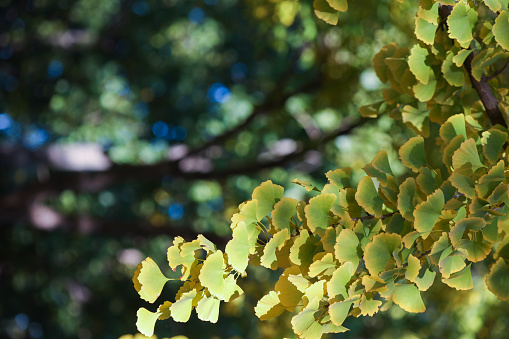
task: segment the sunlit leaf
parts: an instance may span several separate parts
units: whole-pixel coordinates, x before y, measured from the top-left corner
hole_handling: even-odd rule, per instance
[[[365,264],[371,275],[377,275],[384,270],[388,262],[392,257],[393,251],[400,246],[401,242],[401,236],[397,234],[388,234],[385,233],[377,235],[373,238],[373,241],[366,246],[364,256]]]
[[[491,129],[488,131],[483,131],[481,141],[483,145],[483,153],[488,161],[493,164],[497,162],[499,155],[503,148],[504,143],[507,141],[508,136],[506,133],[496,129]]]
[[[486,278],[486,283],[490,291],[496,295],[498,299],[506,301],[509,300],[509,267],[506,262],[503,258],[499,258],[492,266],[489,274]]]
[[[182,294],[181,298],[172,304],[170,308],[172,317],[175,321],[180,322],[186,322],[189,320],[193,306],[193,300],[197,294],[197,290],[192,290],[192,291]]]
[[[263,254],[261,258],[261,265],[268,268],[275,269],[277,268],[276,249],[281,249],[286,241],[290,238],[290,234],[288,229],[283,229],[275,234],[266,245],[264,249]]]
[[[425,239],[428,237],[435,223],[440,216],[444,205],[444,197],[443,193],[439,188],[435,192],[427,197],[427,200],[416,206],[414,213],[414,219],[415,221],[414,226],[416,230],[422,233],[422,238]]]
[[[493,33],[498,44],[500,44],[505,50],[509,50],[509,16],[507,11],[501,11],[497,18],[493,27]]]
[[[212,296],[210,297],[201,299],[198,303],[196,309],[197,314],[199,319],[203,321],[208,321],[212,323],[216,323],[219,316],[219,312],[220,300]]]
[[[339,189],[342,189],[350,186],[350,181],[352,170],[348,167],[344,167],[346,168],[337,169],[333,171],[327,171],[326,176],[332,184],[336,185]]]
[[[379,300],[369,299],[364,294],[361,298],[360,302],[359,307],[363,316],[372,316],[376,313],[378,312],[379,308],[382,304],[383,303]]]
[[[140,308],[137,312],[137,320],[136,324],[138,331],[144,335],[149,337],[153,335],[154,331],[155,324],[158,318],[161,313],[155,313],[151,312],[144,308]]]
[[[442,281],[449,286],[454,288],[458,290],[467,290],[472,289],[473,285],[472,277],[471,272],[471,265],[468,265],[460,271],[450,275],[449,278],[443,278]]]
[[[285,309],[281,304],[277,294],[275,291],[271,291],[260,299],[257,304],[254,310],[257,317],[261,320],[266,320],[271,319],[280,315]]]
[[[418,81],[425,85],[427,84],[433,71],[432,71],[431,67],[426,64],[426,59],[429,53],[427,49],[422,47],[417,44],[411,50],[410,55],[408,58],[408,64],[411,71],[414,74]]]
[[[309,272],[309,277],[315,277],[319,275],[330,276],[335,270],[337,266],[332,253],[326,253],[321,259],[317,260],[315,259],[313,263],[310,265]]]
[[[424,140],[422,137],[418,136],[409,139],[405,144],[400,147],[399,152],[400,158],[403,164],[404,165],[409,168],[413,171],[417,173],[420,167],[427,165],[426,158],[425,160]]]
[[[368,177],[363,177],[359,183],[355,197],[359,205],[365,209],[369,213],[376,216],[378,218],[382,215],[382,211],[383,201],[380,197],[373,183],[372,179]]]
[[[315,15],[322,20],[332,25],[336,25],[338,21],[339,17],[339,11],[331,7],[326,0],[314,0],[313,4]]]
[[[346,12],[348,9],[348,4],[347,0],[327,0],[328,4],[333,8],[337,10],[342,12]]]
[[[356,265],[351,262],[346,262],[337,269],[336,269],[327,285],[327,291],[330,298],[334,298],[339,295],[343,296],[346,299],[348,295],[347,292],[346,286],[350,281],[357,267]]]
[[[459,0],[454,7],[447,19],[448,29],[450,37],[457,40],[462,47],[467,48],[469,43],[473,40],[472,30],[477,19],[477,12],[468,5]]]
[[[272,181],[268,180],[257,187],[253,190],[252,198],[258,200],[258,206],[256,214],[258,221],[262,220],[266,215],[272,211],[274,204],[282,198],[284,189],[281,186],[273,184]]]
[[[358,246],[360,243],[356,234],[352,230],[348,229],[342,229],[336,240],[335,251],[335,256],[338,261],[342,263],[351,262],[357,265],[359,262]]]
[[[138,266],[137,274],[136,272],[132,281],[135,283],[135,288],[139,288],[138,292],[141,298],[151,303],[153,303],[159,296],[165,284],[169,279],[163,275],[161,271],[157,265],[152,258],[148,257]]]
[[[231,240],[226,244],[225,252],[228,256],[228,261],[231,266],[237,271],[242,273],[246,269],[251,248],[255,246],[257,239],[249,236],[247,227],[245,223],[241,222],[233,231],[233,236]]]
[[[392,297],[392,301],[406,311],[412,313],[420,313],[425,311],[425,307],[421,297],[419,289],[413,284],[396,284]]]
[[[486,167],[480,160],[476,145],[474,139],[468,139],[462,143],[459,149],[455,151],[452,157],[452,164],[455,170],[460,170],[466,174],[470,174],[474,172],[480,168]]]
[[[335,303],[330,305],[329,308],[329,312],[331,319],[331,320],[334,325],[341,326],[348,315],[348,314],[353,303],[353,301],[346,300],[344,301]]]
[[[333,205],[337,198],[334,194],[323,193],[309,200],[309,205],[305,209],[306,216],[310,230],[314,233],[317,228],[326,229],[328,226],[329,213]]]

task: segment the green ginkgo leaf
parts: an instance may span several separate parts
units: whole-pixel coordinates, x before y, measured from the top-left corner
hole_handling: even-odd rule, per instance
[[[415,179],[411,178],[407,178],[400,186],[398,195],[397,206],[401,214],[406,220],[410,221],[414,221],[413,212],[415,208],[416,186]]]
[[[357,191],[355,195],[355,198],[359,205],[366,210],[366,212],[371,214],[378,218],[382,216],[383,199],[379,195],[370,177],[365,177],[361,179],[358,185]]]
[[[407,270],[404,277],[410,281],[414,282],[418,275],[421,268],[420,260],[416,257],[411,254],[410,254],[408,258],[408,261]]]
[[[376,169],[384,173],[393,175],[393,174],[389,161],[387,152],[384,150],[380,150],[374,158],[371,163]]]
[[[319,308],[319,300],[320,299],[316,298],[310,301],[306,307],[298,314],[293,317],[291,321],[293,331],[300,337],[305,337],[320,338],[322,333],[321,330],[321,326],[316,320],[314,316]]]
[[[325,290],[326,282],[325,280],[320,280],[310,285],[305,291],[304,295],[309,301],[316,299],[316,298],[321,299],[323,298],[325,294]]]
[[[460,242],[458,247],[467,251],[467,259],[472,262],[479,262],[485,259],[491,250],[494,245],[486,242],[473,240],[464,239],[460,241]]]
[[[433,283],[436,275],[436,272],[430,270],[426,268],[423,268],[417,277],[414,280],[415,284],[416,284],[420,291],[425,291],[429,289]],[[422,271],[422,275],[421,277],[421,273]]]
[[[250,249],[254,247],[257,239],[249,236],[248,230],[246,225],[244,222],[240,222],[237,227],[233,231],[233,235],[231,240],[226,244],[225,251],[228,256],[228,262],[236,271],[244,273],[248,263],[248,258],[250,253]]]
[[[326,0],[314,0],[313,4],[315,15],[320,19],[331,25],[336,25],[338,21],[339,17],[339,11],[331,7]]]
[[[265,267],[270,268],[274,270],[277,269],[277,264],[276,249],[281,250],[284,244],[290,237],[290,233],[288,229],[283,229],[275,234],[265,246],[261,260],[261,265]]]
[[[483,144],[483,153],[488,161],[492,164],[496,163],[498,161],[499,155],[503,149],[503,146],[507,140],[508,136],[507,133],[501,131],[497,129],[491,129],[482,133],[481,143]]]
[[[477,21],[477,12],[468,5],[461,1],[456,3],[456,4],[447,19],[447,22],[449,30],[448,30],[450,38],[456,39],[463,48],[467,48],[470,43],[473,39],[472,32],[474,25]]]
[[[329,213],[333,205],[337,198],[334,194],[327,193],[323,193],[309,200],[309,205],[307,205],[305,209],[305,213],[308,223],[309,229],[313,232],[319,228],[324,230],[328,227],[329,221]]]
[[[157,264],[153,260],[152,258],[148,257],[138,266],[138,268],[133,278],[133,281],[137,290],[139,294],[142,299],[152,303],[158,298],[165,284],[169,279],[163,275]]]
[[[484,2],[490,9],[491,10],[496,13],[497,12],[501,9],[502,5],[498,0],[484,0]]]
[[[337,169],[333,171],[329,171],[325,174],[326,176],[332,184],[336,185],[339,189],[342,189],[350,186],[350,181],[352,170],[348,167],[344,167],[346,168]]]
[[[473,288],[473,284],[471,272],[471,265],[469,265],[464,268],[456,273],[452,274],[447,278],[442,278],[442,282],[443,282],[449,286],[458,290],[468,290]]]
[[[341,326],[348,315],[348,314],[353,303],[353,301],[347,300],[343,301],[334,303],[329,306],[329,312],[331,320],[334,325]]]
[[[255,315],[261,320],[266,320],[271,319],[280,315],[285,309],[283,305],[281,305],[280,301],[276,292],[275,291],[271,291],[260,299],[257,304],[255,308],[254,307]]]
[[[417,98],[421,102],[426,102],[432,99],[435,93],[436,88],[437,84],[437,80],[435,78],[433,73],[430,73],[430,79],[426,85],[420,82],[416,83],[412,88],[414,93],[415,98]],[[406,110],[404,108],[402,116],[405,123],[410,122],[422,132],[424,125],[424,120],[422,119],[416,124],[415,116],[411,115],[412,119],[408,119],[408,115],[405,114]],[[422,117],[427,118],[425,114],[423,114]]]
[[[219,314],[220,300],[212,296],[201,299],[198,303],[196,309],[197,314],[199,319],[203,321],[208,321],[212,323],[216,323],[218,319]]]
[[[462,250],[454,250],[451,248],[446,248],[442,254],[439,263],[439,269],[441,273],[443,278],[449,278],[453,274],[458,272],[466,266],[465,262],[466,256],[466,251]]]
[[[392,297],[392,301],[406,311],[412,313],[421,313],[425,311],[425,307],[421,297],[419,289],[413,284],[396,284],[394,290]]]
[[[486,283],[490,291],[496,295],[498,299],[506,301],[509,300],[509,267],[506,262],[503,258],[499,258],[491,267],[490,272],[486,278]]]
[[[311,182],[304,180],[299,179],[296,179],[292,180],[292,183],[299,185],[305,188],[307,192],[314,191],[320,192],[320,190],[311,184]]]
[[[144,308],[140,308],[137,312],[137,320],[136,325],[139,332],[148,337],[153,336],[155,324],[161,314],[160,312],[156,313],[151,312]]]
[[[425,239],[428,237],[435,224],[437,220],[441,215],[443,207],[445,202],[444,197],[442,190],[438,189],[435,192],[427,197],[427,200],[416,206],[413,214],[414,216],[414,226],[416,230],[422,234],[422,238]]]
[[[428,164],[425,157],[424,140],[421,136],[417,136],[409,139],[405,144],[400,147],[399,151],[399,155],[402,162],[405,166],[409,168],[413,171],[417,173],[420,167]]]
[[[476,186],[479,197],[486,198],[493,193],[493,192],[505,179],[505,167],[504,160],[500,160],[497,164],[490,169],[487,174],[481,177],[478,182]]]
[[[471,177],[469,176],[462,175],[461,173],[455,172],[449,177],[449,180],[454,187],[461,193],[465,195],[467,197],[471,199],[473,199],[475,196],[476,191],[474,182],[473,182]]]
[[[380,109],[382,105],[385,101],[381,100],[383,101],[379,101],[372,104],[361,106],[358,110],[362,117],[369,118],[375,118],[379,115]]]
[[[171,305],[170,309],[172,318],[178,322],[186,322],[189,320],[193,306],[193,300],[197,295],[197,290],[192,290],[182,294],[181,298]]]
[[[507,11],[501,11],[497,18],[493,27],[493,33],[498,44],[502,46],[505,50],[509,50],[509,16]]]
[[[431,263],[435,265],[438,265],[443,252],[447,249],[451,247],[450,244],[448,233],[444,232],[443,231],[438,241],[435,242],[431,250],[431,252],[429,256]]]
[[[442,64],[442,68],[441,69],[444,77],[448,83],[452,86],[460,87],[464,85],[465,81],[465,77],[464,73],[463,68],[456,66],[453,61],[454,54],[450,51],[449,51],[446,58]]]
[[[361,309],[361,314],[364,316],[372,316],[378,312],[379,308],[382,304],[381,300],[369,299],[365,296],[367,295],[362,295],[359,306],[360,311]]]
[[[453,61],[457,67],[459,67],[463,66],[464,62],[468,56],[469,55],[473,52],[473,49],[463,49],[459,51],[458,54],[453,57]]]
[[[351,262],[346,262],[341,266],[335,270],[330,280],[327,284],[327,291],[330,299],[340,296],[346,299],[348,297],[348,293],[346,287],[350,281],[358,266]]]
[[[415,20],[415,34],[418,39],[425,43],[429,45],[433,44],[435,40],[435,34],[438,27],[438,23],[429,22],[421,17],[417,16]]]
[[[341,263],[350,262],[354,263],[356,266],[360,260],[358,252],[358,247],[360,243],[356,234],[352,230],[348,229],[343,229],[339,234],[336,239],[336,245],[334,246],[336,259]]]
[[[442,183],[441,177],[438,171],[431,170],[427,167],[421,166],[419,170],[419,174],[416,179],[416,181],[420,189],[424,194],[429,195],[433,193],[435,189],[440,187]]]
[[[294,242],[290,249],[290,253],[289,257],[291,262],[296,265],[300,266],[302,272],[307,272],[308,269],[313,260],[312,259],[315,253],[316,247],[313,240],[315,235],[310,235],[306,230],[302,230],[300,234],[296,237]]]
[[[315,277],[319,275],[327,276],[331,276],[337,267],[337,264],[334,258],[332,253],[326,253],[321,259],[313,258],[314,259],[313,263],[309,266],[309,277]],[[323,252],[318,255],[322,255]]]
[[[482,229],[486,226],[486,222],[484,219],[477,217],[470,217],[461,220],[454,225],[451,229],[449,234],[451,242],[454,246],[457,246],[459,242],[462,238],[465,230],[468,229],[475,231]]]
[[[337,10],[342,12],[346,12],[348,9],[348,4],[347,0],[327,0],[328,4],[333,8]]]
[[[458,170],[462,172],[463,174],[470,175],[476,171],[480,168],[486,167],[480,160],[475,141],[474,139],[468,139],[461,144],[461,146],[454,153],[452,157],[452,165],[455,171]]]
[[[270,180],[264,182],[253,190],[252,198],[258,200],[258,206],[256,214],[258,221],[262,220],[265,216],[273,210],[274,204],[282,198],[284,190],[281,186],[273,184]]]
[[[208,256],[204,262],[200,272],[199,278],[201,283],[204,287],[208,289],[211,294],[221,299],[224,295],[225,289],[225,280],[224,278],[226,266],[223,255],[222,251],[218,250],[217,252]]]
[[[425,85],[430,79],[430,77],[433,72],[430,66],[426,65],[426,59],[429,53],[427,49],[422,47],[417,44],[411,49],[410,54],[408,58],[408,63],[410,70],[414,75],[418,81]]]
[[[393,251],[401,245],[401,236],[397,234],[392,234],[382,233],[374,236],[373,241],[366,245],[364,256],[365,264],[371,275],[375,276],[384,270],[387,264],[392,257]]]

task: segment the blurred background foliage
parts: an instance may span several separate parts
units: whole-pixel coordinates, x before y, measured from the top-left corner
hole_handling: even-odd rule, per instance
[[[330,27],[314,17],[311,1],[263,0],[0,0],[0,338],[114,338],[135,332],[136,310],[143,305],[130,281],[137,264],[148,255],[162,266],[173,237],[180,234],[190,241],[200,232],[223,247],[230,234],[229,219],[238,204],[250,198],[253,189],[268,178],[286,188],[286,195],[302,200],[310,194],[290,181],[296,177],[323,186],[326,171],[347,165],[354,169],[354,178],[360,179],[363,167],[382,148],[389,152],[395,173],[404,175],[395,150],[412,134],[399,122],[384,116],[370,121],[359,119],[358,108],[381,98],[381,86],[370,64],[374,55],[381,47],[392,42],[407,46],[413,39],[413,19],[417,3],[371,0],[353,3],[348,13],[340,17],[340,27]],[[355,319],[345,325],[352,330],[342,336],[356,338],[450,338],[503,337],[509,314],[483,287],[481,265],[474,292],[458,292],[439,285],[427,295],[427,313],[409,316],[397,307],[377,317]],[[219,324],[202,323],[193,317],[189,323],[158,322],[157,336],[186,335],[190,338],[281,338],[289,334],[290,318],[260,323],[252,308],[278,275],[255,267],[243,282],[245,296],[222,308]],[[179,284],[168,284],[163,294],[171,300]]]

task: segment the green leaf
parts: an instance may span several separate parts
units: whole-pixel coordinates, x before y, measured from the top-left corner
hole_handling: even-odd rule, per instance
[[[408,58],[408,63],[410,70],[414,75],[418,81],[425,85],[428,84],[429,80],[433,73],[431,67],[426,64],[426,59],[429,53],[427,49],[422,47],[417,44],[411,49],[410,54]]]
[[[461,175],[463,174],[457,172],[453,172],[453,174],[448,178],[451,183],[459,192],[463,194],[467,197],[471,199],[475,197],[476,190],[475,189],[475,185],[473,182],[471,177],[469,176]]]
[[[461,220],[455,224],[455,226],[451,228],[450,234],[451,243],[456,247],[463,236],[465,230],[468,229],[475,231],[482,229],[486,226],[486,222],[484,219],[477,217],[466,218]]]
[[[358,252],[358,246],[360,243],[356,234],[352,230],[343,228],[336,239],[336,245],[334,246],[335,252],[335,257],[340,263],[351,262],[356,265],[358,264],[360,260]]]
[[[148,257],[138,266],[138,268],[133,278],[133,281],[137,290],[139,294],[142,299],[152,303],[158,298],[165,284],[169,279],[163,275],[157,264],[153,260],[152,258]]]
[[[300,270],[298,266],[294,266],[287,268],[279,278],[279,279],[275,286],[275,290],[278,294],[279,299],[281,304],[290,312],[292,312],[302,299],[303,293],[307,287],[309,287],[306,279],[306,284],[302,287],[304,291],[300,291],[289,279],[290,275],[296,276],[300,274]]]
[[[460,242],[458,247],[467,251],[467,259],[472,262],[479,262],[485,259],[491,251],[493,244],[488,243],[480,241],[463,239]]]
[[[432,248],[431,252],[429,256],[430,260],[434,265],[438,265],[442,256],[442,254],[446,249],[450,248],[450,245],[448,233],[444,232],[443,232],[438,241],[435,242]]]
[[[430,74],[430,79],[426,85],[420,82],[416,83],[413,87],[414,95],[420,102],[426,102],[432,99],[435,93],[437,82],[435,78],[433,73]],[[403,114],[403,120],[405,123],[409,121],[421,131],[423,130],[424,124],[424,120],[420,120],[418,124],[412,116],[412,120],[408,119],[408,115]],[[407,111],[405,108],[411,107],[407,105],[403,110],[405,114]],[[422,117],[427,118],[424,114]]]
[[[411,178],[407,178],[399,187],[399,192],[398,197],[397,206],[401,214],[406,220],[410,221],[414,221],[413,211],[415,210],[416,186],[415,179]]]
[[[500,152],[503,150],[503,146],[507,140],[508,136],[507,133],[501,131],[496,129],[491,129],[488,131],[484,131],[482,134],[481,142],[483,145],[483,153],[488,161],[492,164],[496,163],[498,160]]]
[[[348,296],[346,286],[350,281],[357,268],[357,265],[351,262],[346,262],[335,271],[334,272],[331,279],[327,284],[327,291],[330,299],[340,296],[346,299]]]
[[[199,319],[203,321],[208,321],[212,323],[216,323],[218,319],[219,313],[220,300],[212,296],[210,297],[201,299],[198,303],[196,309],[197,314]]]
[[[410,254],[408,258],[407,272],[405,274],[405,278],[413,282],[418,275],[421,268],[420,260],[416,257],[411,254]]]
[[[331,7],[326,0],[314,0],[313,4],[315,15],[320,19],[332,25],[336,25],[338,21],[339,17],[339,11]]]
[[[257,238],[259,231],[254,233],[254,235],[251,231],[251,236],[244,222],[240,222],[237,227],[233,231],[233,235],[232,239],[228,242],[226,246],[225,251],[228,256],[228,262],[237,272],[244,273],[248,263],[248,258],[251,250],[256,244]],[[250,227],[252,230],[253,228],[251,225]]]
[[[366,212],[371,214],[378,218],[381,217],[382,213],[383,199],[379,195],[370,177],[365,177],[361,179],[358,185],[357,191],[355,195],[356,200],[360,206],[364,208]]]
[[[333,205],[337,198],[334,194],[323,193],[309,200],[309,205],[305,209],[305,213],[308,223],[308,225],[311,231],[314,232],[319,228],[322,229],[326,229],[329,225],[329,213]]]
[[[501,9],[502,5],[498,0],[484,0],[484,2],[492,11],[496,13],[497,12]]]
[[[384,150],[380,150],[377,154],[371,163],[376,169],[384,173],[393,175],[393,174],[389,161],[387,152]]]
[[[461,145],[465,140],[465,137],[462,135],[458,135],[452,139],[445,147],[443,150],[442,160],[446,166],[449,171],[451,171],[452,163],[452,157],[454,153]]]
[[[300,234],[296,237],[294,243],[290,249],[290,260],[293,264],[301,266],[301,271],[306,272],[312,262],[312,258],[313,258],[316,247],[313,242],[314,237],[313,234],[310,238],[308,231],[302,230]]]
[[[434,226],[435,223],[440,216],[442,212],[444,205],[444,197],[443,193],[439,188],[435,192],[427,197],[427,200],[416,206],[414,213],[414,226],[417,231],[422,233],[422,238],[426,239],[429,235]]]
[[[473,288],[473,283],[471,273],[471,265],[468,265],[460,271],[453,274],[448,278],[442,278],[442,281],[449,286],[454,288],[458,290],[468,290]]]
[[[422,276],[419,273],[419,276],[415,278],[414,282],[415,282],[420,291],[425,291],[429,289],[433,283],[436,275],[436,272],[430,270],[426,268],[424,268]]]
[[[326,176],[332,184],[336,185],[339,189],[342,189],[350,186],[350,181],[352,170],[348,167],[344,167],[346,168],[337,169],[333,171],[327,171]]]
[[[479,197],[486,198],[491,195],[497,186],[505,180],[504,171],[505,173],[505,167],[504,160],[500,160],[497,164],[490,169],[487,174],[481,177],[478,182],[476,186]]]
[[[463,269],[465,266],[466,251],[461,250],[457,250],[453,251],[451,247],[447,249],[445,249],[441,256],[439,264],[439,269],[442,274],[443,278],[449,278],[451,274],[455,273]]]
[[[465,83],[465,77],[464,73],[463,68],[457,66],[453,63],[453,59],[454,55],[451,51],[449,51],[446,58],[442,64],[442,72],[444,77],[451,86],[462,87]]]
[[[258,221],[262,220],[265,216],[273,210],[274,204],[282,198],[284,190],[281,186],[273,184],[272,181],[268,180],[257,187],[253,190],[252,198],[258,200],[258,206],[257,210],[256,215]]]
[[[419,174],[416,179],[417,184],[422,192],[427,195],[432,194],[436,188],[439,188],[442,183],[441,177],[437,172],[433,171],[427,167],[422,166],[419,170]]]
[[[435,38],[435,34],[438,27],[437,23],[431,23],[422,18],[417,15],[415,22],[415,34],[418,39],[425,43],[429,45],[433,45]]]
[[[342,12],[346,12],[348,9],[348,4],[347,0],[327,0],[328,4],[333,8],[337,10]]]
[[[189,277],[191,268],[196,259],[195,255],[195,251],[201,248],[199,239],[186,243],[182,237],[176,237],[173,241],[173,245],[168,248],[167,255],[168,262],[170,267],[175,271],[178,266],[182,265],[182,275],[181,280],[184,281]]]
[[[473,49],[463,49],[459,51],[458,54],[453,57],[453,61],[457,67],[459,67],[463,66],[464,62],[468,56],[469,55],[473,52]]]
[[[319,275],[331,276],[337,266],[332,253],[326,253],[321,259],[317,260],[316,257],[312,259],[315,261],[310,265],[309,272],[309,277],[315,277]],[[320,255],[325,252],[323,252],[318,255]]]
[[[182,294],[181,298],[171,305],[170,309],[172,318],[178,322],[186,322],[189,320],[193,306],[193,300],[197,294],[197,290],[192,290],[192,291]]]
[[[140,308],[137,312],[137,320],[136,325],[139,332],[148,337],[153,336],[155,324],[158,318],[161,314],[160,312],[156,313],[151,312],[144,308]]]
[[[311,182],[303,180],[298,179],[294,179],[293,181],[292,179],[292,183],[299,185],[303,187],[309,192],[314,190],[315,191],[320,192],[320,190],[311,184]]]
[[[225,297],[224,295],[226,286],[225,285],[225,280],[224,278],[226,266],[223,255],[222,251],[218,250],[217,252],[208,256],[205,261],[200,271],[199,279],[202,285],[208,289],[211,294],[221,299]]]
[[[424,140],[421,136],[417,136],[409,139],[405,144],[400,147],[399,151],[399,155],[403,165],[409,168],[413,171],[417,173],[420,167],[427,165],[426,158],[425,160]]]
[[[509,16],[507,11],[501,11],[497,18],[493,27],[493,33],[498,44],[502,46],[505,50],[509,50]]]
[[[261,320],[266,320],[271,319],[280,315],[285,309],[283,305],[281,305],[280,301],[276,292],[275,291],[271,291],[259,300],[255,308],[254,307],[255,315]]]
[[[473,38],[472,34],[472,30],[474,27],[474,25],[477,21],[477,12],[468,5],[459,0],[456,4],[447,19],[448,30],[450,38],[456,39],[463,48],[467,48]]]
[[[261,265],[267,268],[270,268],[274,270],[277,269],[277,265],[276,250],[277,249],[281,250],[284,244],[290,237],[290,233],[288,229],[283,229],[275,234],[265,246],[261,260]],[[203,267],[202,270],[203,273]]]
[[[425,311],[425,307],[421,298],[420,292],[418,288],[413,284],[396,284],[392,297],[392,301],[406,311],[412,313],[421,313]]]
[[[489,274],[486,278],[486,283],[490,291],[496,295],[498,299],[506,301],[509,300],[509,268],[506,262],[503,258],[499,258],[492,266]]]
[[[293,331],[300,337],[321,338],[321,325],[315,320],[314,314],[318,311],[319,307],[319,300],[320,299],[316,298],[310,301],[308,305],[298,314],[293,317],[291,321]]]
[[[392,257],[394,250],[400,246],[401,242],[401,236],[397,234],[391,234],[383,233],[375,236],[372,242],[366,245],[364,256],[365,264],[371,275],[375,276],[384,270],[387,264]]]
[[[455,171],[458,170],[465,174],[470,175],[476,171],[480,168],[486,167],[480,160],[475,141],[474,139],[468,139],[462,143],[459,149],[455,151],[452,157],[452,165]]]
[[[350,309],[354,301],[346,300],[345,301],[339,302],[334,303],[329,306],[329,312],[331,319],[332,323],[337,326],[341,326],[348,315]]]
[[[364,316],[372,316],[376,313],[378,312],[379,308],[382,304],[383,303],[379,300],[369,299],[365,296],[367,295],[362,295],[359,306],[360,311],[361,309],[361,314]]]
[[[381,100],[383,101],[379,101],[372,104],[361,106],[359,109],[359,113],[360,113],[362,117],[371,118],[376,118],[379,114],[381,105],[386,101]]]

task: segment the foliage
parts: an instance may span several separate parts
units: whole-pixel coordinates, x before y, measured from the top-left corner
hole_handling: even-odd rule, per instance
[[[173,270],[181,268],[182,285],[173,303],[166,300],[154,313],[142,308],[138,312],[138,329],[146,335],[152,335],[155,321],[171,317],[178,322],[186,322],[195,308],[200,320],[216,322],[221,301],[230,303],[243,293],[236,280],[246,276],[248,265],[261,266],[281,273],[274,288],[259,300],[254,312],[262,321],[295,311],[291,322],[294,333],[300,338],[318,338],[327,333],[340,333],[348,330],[343,324],[347,317],[371,316],[396,304],[407,312],[418,313],[427,310],[420,295],[439,279],[445,284],[460,291],[473,288],[471,271],[474,264],[485,260],[494,262],[486,279],[487,287],[501,300],[508,300],[509,272],[509,251],[507,162],[506,145],[509,133],[505,119],[507,115],[507,89],[498,70],[509,56],[507,1],[466,2],[422,0],[415,21],[415,34],[419,42],[411,48],[391,44],[383,47],[374,59],[374,68],[380,80],[391,87],[383,90],[384,101],[359,109],[362,115],[374,117],[387,113],[391,118],[401,120],[418,135],[408,140],[399,150],[400,161],[413,173],[402,180],[394,174],[386,151],[380,151],[364,169],[366,174],[356,186],[352,184],[350,167],[327,172],[328,183],[321,189],[299,180],[295,183],[320,193],[307,201],[300,201],[284,196],[284,188],[268,180],[254,189],[251,199],[240,205],[231,218],[232,239],[227,243],[224,253],[202,236],[189,243],[177,237],[168,250],[168,261]],[[148,257],[139,266],[132,281],[143,299],[152,302],[158,297],[167,279]],[[314,9],[318,18],[334,25],[340,14],[348,9],[347,1],[314,0]]]

